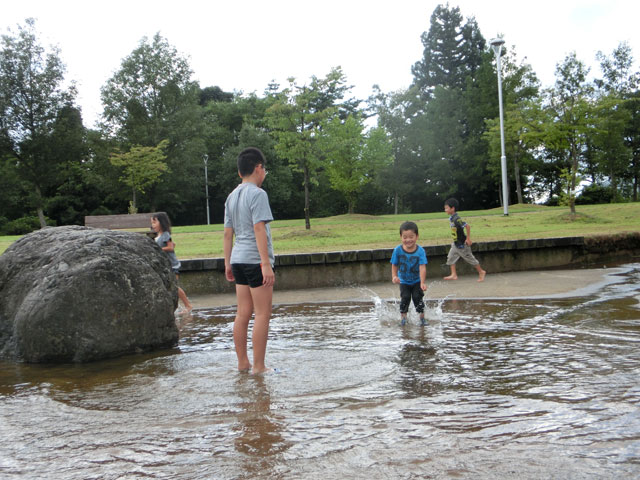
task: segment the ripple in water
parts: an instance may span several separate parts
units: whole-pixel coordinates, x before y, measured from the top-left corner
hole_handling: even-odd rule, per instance
[[[280,306],[273,312],[267,361],[281,373],[258,377],[236,373],[232,336],[233,308],[198,311],[183,325],[178,348],[156,354],[129,357],[82,366],[43,366],[3,364],[0,375],[1,432],[0,475],[4,478],[120,479],[125,478],[219,479],[244,478],[547,478],[633,478],[640,474],[640,387],[638,383],[640,352],[639,266],[633,265],[621,271],[620,281],[583,298],[519,300],[426,300],[428,325],[421,328],[413,311],[406,326],[400,328],[397,301],[381,299],[372,294],[370,302]]]

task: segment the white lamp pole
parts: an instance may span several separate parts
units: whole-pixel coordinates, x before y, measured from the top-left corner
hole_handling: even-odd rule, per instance
[[[501,51],[502,47],[505,42],[502,38],[496,38],[490,41],[493,50],[496,57],[497,67],[498,86],[499,106],[500,129],[501,139],[501,162],[502,184],[503,210],[506,217],[508,214],[508,208],[509,202],[507,178],[507,172],[504,135],[503,109],[502,92],[501,69]]]
[[[203,158],[204,162],[205,178],[205,187],[206,203],[207,225],[211,224],[210,223],[209,199],[208,190],[208,170],[207,172],[208,154],[204,154]]]

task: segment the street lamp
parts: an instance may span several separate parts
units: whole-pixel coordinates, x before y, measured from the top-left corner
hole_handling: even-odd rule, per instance
[[[509,201],[508,194],[507,173],[504,136],[503,113],[502,88],[501,73],[501,49],[505,42],[502,38],[494,38],[490,43],[496,57],[497,67],[498,86],[499,106],[500,127],[501,141],[501,162],[502,184],[503,210],[506,217],[508,214],[508,207]]]
[[[205,180],[205,188],[206,202],[207,224],[208,226],[210,223],[209,199],[208,190],[208,170],[207,172],[208,154],[204,154],[203,158],[204,162]]]

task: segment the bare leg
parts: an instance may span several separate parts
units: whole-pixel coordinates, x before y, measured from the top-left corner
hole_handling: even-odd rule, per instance
[[[272,311],[272,304],[273,286],[264,286],[250,289],[251,295],[255,309],[255,316],[252,336],[253,358],[253,366],[252,373],[259,374],[268,371],[265,365],[265,360],[270,320]]]
[[[456,266],[457,265],[453,264],[449,267],[451,268],[451,273],[449,276],[445,277],[444,276],[444,280],[457,280],[458,278],[457,273]]]
[[[184,305],[187,312],[192,312],[190,311],[194,308],[193,307],[184,291],[181,287],[178,287],[178,295],[180,299]]]
[[[484,281],[486,275],[486,271],[483,270],[479,264],[475,266],[475,267],[478,272],[479,275],[478,282],[480,282]]]
[[[233,328],[233,333],[234,343],[238,361],[238,370],[243,371],[251,369],[251,364],[248,358],[247,351],[247,338],[249,321],[253,312],[253,303],[250,288],[246,285],[236,285],[236,291],[238,306]]]

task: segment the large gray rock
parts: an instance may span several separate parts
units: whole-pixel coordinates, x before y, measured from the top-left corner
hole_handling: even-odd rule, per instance
[[[138,233],[124,232],[72,226],[44,229],[22,237],[9,247],[0,258],[0,357],[29,362],[84,362],[175,345],[179,339],[174,313],[178,301],[176,281],[166,254],[151,239]]]

